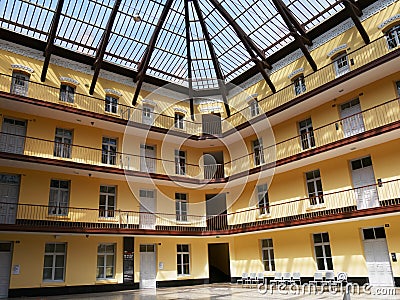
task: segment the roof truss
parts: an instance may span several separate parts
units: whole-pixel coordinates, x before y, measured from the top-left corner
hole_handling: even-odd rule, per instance
[[[362,11],[354,0],[341,0],[350,17],[354,23],[361,36],[366,44],[370,44],[370,39],[368,35],[359,18],[362,14]]]

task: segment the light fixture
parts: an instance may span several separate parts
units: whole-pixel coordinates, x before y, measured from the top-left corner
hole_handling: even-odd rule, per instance
[[[140,22],[142,20],[140,15],[136,14],[134,15],[133,16],[133,20],[136,22]]]

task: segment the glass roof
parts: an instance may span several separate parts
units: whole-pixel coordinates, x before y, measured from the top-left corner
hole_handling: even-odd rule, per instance
[[[218,87],[216,75],[208,46],[197,15],[192,0],[174,0],[158,37],[146,74],[184,86],[188,86],[188,68],[184,1],[188,1],[190,28],[190,46],[192,61],[193,89],[206,89]],[[165,4],[167,0],[123,0],[117,13],[103,60],[135,70],[145,52]],[[65,0],[63,6],[55,41],[55,45],[94,56],[102,38],[114,4],[115,0],[81,0],[71,1]],[[219,2],[257,46],[264,51],[267,57],[294,40],[277,10],[271,0],[219,0]],[[208,0],[199,0],[202,14],[208,29],[225,81],[230,81],[254,66],[248,53],[233,29]],[[0,21],[1,27],[39,40],[46,41],[58,0],[0,0]],[[282,0],[307,31],[343,9],[343,5],[334,0]],[[135,21],[136,14],[140,16],[141,21]]]

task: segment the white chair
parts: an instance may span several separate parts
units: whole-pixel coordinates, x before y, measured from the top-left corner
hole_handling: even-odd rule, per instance
[[[248,273],[242,273],[242,278],[241,278],[237,280],[237,284],[241,283],[243,287],[243,284],[245,284],[245,282],[248,278]]]
[[[263,283],[264,283],[264,273],[258,273],[256,277],[256,284]]]
[[[283,274],[282,281],[281,279],[280,283],[285,284],[290,284],[291,280],[292,280],[291,275],[291,273],[289,272],[284,272]]]
[[[300,286],[301,284],[301,276],[300,272],[294,272],[292,278],[291,283],[297,283],[297,281]]]
[[[249,283],[251,288],[252,284],[256,279],[256,273],[250,273],[249,277],[246,281],[245,279],[246,284]]]
[[[318,283],[322,283],[323,281],[323,277],[321,272],[316,272],[314,275],[314,280],[310,281],[309,283],[313,285],[316,285],[317,287]]]
[[[281,282],[282,280],[282,273],[280,272],[276,272],[274,276],[274,279],[270,281],[270,284],[277,284]]]
[[[335,279],[335,276],[333,271],[326,271],[325,276],[325,282],[329,284],[336,285],[337,283]]]

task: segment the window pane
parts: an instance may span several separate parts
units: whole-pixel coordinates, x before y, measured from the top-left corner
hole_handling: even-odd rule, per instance
[[[375,237],[378,238],[386,238],[386,236],[385,231],[383,227],[378,227],[374,229],[375,231]]]
[[[324,258],[317,258],[317,264],[318,270],[325,270]]]
[[[367,229],[363,229],[364,239],[374,239],[374,232],[373,228],[369,228]]]
[[[333,270],[333,265],[332,258],[328,258],[326,259],[327,263],[327,266],[328,270]]]
[[[62,267],[64,267],[64,255],[57,255],[56,258],[55,262],[55,266],[59,268]]]
[[[315,246],[315,249],[316,257],[323,257],[323,251],[322,246]]]
[[[326,245],[324,246],[325,250],[325,255],[326,257],[330,257],[332,256],[331,254],[331,250],[330,245]]]
[[[323,233],[322,235],[324,243],[325,242],[329,242],[329,237],[328,233]]]
[[[43,271],[43,279],[46,280],[52,280],[52,269],[50,268],[45,268]]]
[[[46,244],[45,247],[45,252],[47,253],[54,252],[55,246],[54,244]]]
[[[44,266],[45,268],[52,267],[53,263],[53,256],[51,255],[45,255],[44,260]]]
[[[63,280],[64,278],[64,269],[62,268],[57,268],[55,269],[54,280]]]
[[[317,233],[319,234],[315,234],[313,235],[314,239],[314,243],[320,243],[322,242],[322,238],[321,234]]]
[[[56,244],[55,250],[56,252],[60,252],[64,253],[65,251],[65,249],[66,245],[64,244]]]

